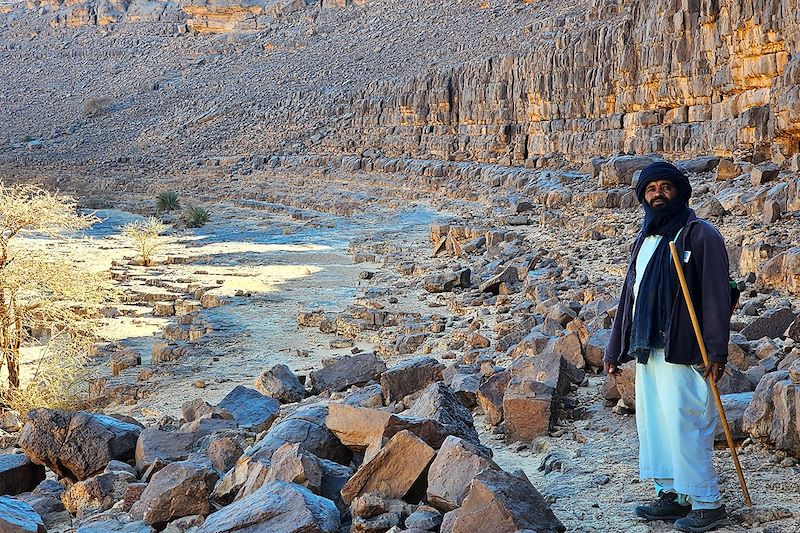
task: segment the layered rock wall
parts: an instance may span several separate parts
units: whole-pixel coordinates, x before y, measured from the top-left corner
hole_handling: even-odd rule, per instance
[[[643,153],[654,152],[683,156],[705,153],[730,156],[781,157],[797,152],[800,135],[800,60],[796,58],[800,36],[800,3],[796,0],[593,0],[583,19],[552,18],[530,28],[532,48],[526,56],[498,56],[488,60],[458,65],[398,82],[375,81],[356,93],[341,98],[335,113],[352,113],[351,124],[322,142],[322,150],[335,152],[377,149],[388,155],[424,156],[453,160],[469,159],[504,164],[534,164],[539,156],[556,152],[574,160],[620,151]]]

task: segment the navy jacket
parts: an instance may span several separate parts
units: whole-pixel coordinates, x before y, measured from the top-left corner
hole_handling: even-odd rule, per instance
[[[694,305],[710,362],[727,363],[731,310],[731,298],[729,282],[729,262],[723,238],[714,226],[692,214],[678,237],[676,244],[682,262],[687,250],[691,252],[688,262],[683,262],[683,270]],[[665,361],[678,364],[701,364],[702,358],[674,266],[670,260],[671,273],[677,290],[676,299],[668,326],[665,347]],[[628,351],[633,310],[633,288],[636,277],[635,266],[636,258],[645,236],[640,233],[632,247],[632,253],[606,351],[604,361],[617,365],[634,359]]]

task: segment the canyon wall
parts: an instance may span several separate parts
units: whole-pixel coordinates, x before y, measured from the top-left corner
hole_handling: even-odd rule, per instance
[[[399,155],[534,166],[543,155],[561,154],[574,161],[619,151],[642,153],[656,152],[682,157],[704,153],[760,160],[771,157],[780,160],[798,151],[800,136],[800,48],[800,1],[790,0],[594,0],[583,18],[555,17],[529,27],[533,44],[530,53],[519,56],[500,56],[425,73],[400,82],[374,81],[356,93],[340,98],[332,112],[353,114],[348,124],[321,142],[323,152],[355,152],[372,149],[390,156]]]

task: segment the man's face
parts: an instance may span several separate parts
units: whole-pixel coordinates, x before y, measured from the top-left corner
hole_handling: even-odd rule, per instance
[[[673,182],[667,179],[659,179],[648,184],[645,190],[644,195],[645,202],[650,206],[654,208],[663,207],[677,196],[677,190]]]

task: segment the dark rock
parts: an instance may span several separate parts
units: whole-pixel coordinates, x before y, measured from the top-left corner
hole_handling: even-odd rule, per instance
[[[219,402],[217,406],[230,412],[238,425],[243,428],[258,432],[267,430],[277,418],[280,411],[280,403],[276,400],[265,396],[255,390],[240,385],[235,388]]]
[[[264,372],[255,380],[255,389],[266,396],[276,399],[281,403],[291,403],[298,402],[306,397],[307,392],[297,377],[286,365],[279,364]]]
[[[747,433],[743,429],[743,424],[744,414],[753,397],[754,392],[742,392],[733,394],[721,394],[721,399],[731,433],[735,440],[741,440],[747,437]],[[724,442],[726,439],[721,421],[717,426],[717,430],[715,434],[715,441]]]
[[[437,382],[429,385],[415,401],[409,410],[402,412],[406,416],[434,420],[442,424],[448,434],[454,435],[480,446],[480,440],[474,424],[471,412],[459,400],[448,386],[441,382]]]
[[[585,360],[588,365],[598,368],[603,368],[603,360],[610,335],[611,329],[600,329],[591,334],[585,348]]]
[[[355,497],[368,492],[376,492],[383,496],[390,498],[401,498],[405,497],[423,474],[437,453],[428,444],[408,431],[400,431],[391,438],[383,448],[379,451],[368,461],[362,464],[356,472],[346,483],[341,492],[343,501],[349,504]]]
[[[355,389],[342,398],[342,403],[349,405],[372,408],[376,408],[383,407],[383,391],[380,384],[377,383],[369,385],[365,385],[364,387]]]
[[[0,495],[14,495],[33,490],[39,483],[45,479],[45,470],[43,466],[33,463],[26,455],[20,454],[5,454],[0,456]]]
[[[467,288],[471,285],[471,269],[463,269],[456,272],[440,273],[430,275],[423,278],[423,285],[426,291],[433,293],[449,292],[458,287]]]
[[[444,512],[450,511],[460,506],[469,489],[469,484],[478,473],[487,468],[500,469],[492,459],[480,448],[471,443],[457,437],[449,436],[442,445],[428,471],[427,501],[436,508]]]
[[[430,384],[443,379],[442,372],[445,366],[432,357],[422,356],[402,361],[381,374],[380,380],[384,395],[387,404],[397,401],[426,387]]]
[[[476,395],[478,402],[485,414],[485,421],[491,425],[498,425],[503,419],[503,398],[509,382],[511,378],[511,371],[504,370],[496,373],[489,377],[479,388]]]
[[[0,530],[4,533],[46,533],[46,529],[41,517],[28,503],[19,500],[8,496],[0,496]]]
[[[328,405],[323,403],[309,405],[299,409],[272,427],[262,439],[245,451],[245,456],[255,459],[270,460],[275,450],[287,443],[299,443],[302,449],[307,451],[322,459],[327,459],[342,464],[349,464],[352,457],[351,453],[328,428],[325,424],[325,420],[328,414]]]
[[[19,442],[20,446],[35,463],[45,465],[59,475],[80,480],[101,472],[110,461],[116,459],[126,461],[133,458],[134,451],[141,427],[126,423],[107,416],[82,412],[71,413],[48,409],[35,409],[28,414],[29,421],[24,426]]]
[[[203,418],[214,418],[232,420],[233,416],[228,410],[213,406],[201,399],[196,399],[182,404],[181,409],[183,420],[188,423]]]
[[[145,472],[151,465],[157,461],[164,463],[186,460],[190,454],[194,451],[200,436],[194,433],[165,431],[152,427],[142,431],[137,441],[135,454],[137,470],[141,473]]]
[[[170,464],[155,474],[137,503],[133,505],[130,513],[133,519],[142,520],[146,523],[157,527],[177,518],[192,515],[206,515],[210,513],[209,497],[218,479],[218,475],[207,458],[200,456],[188,460]]]
[[[778,338],[782,336],[786,330],[794,321],[798,316],[791,308],[779,308],[769,310],[744,328],[741,332],[748,340],[757,340],[763,337]]]
[[[255,532],[284,533],[338,533],[341,529],[339,511],[332,501],[314,494],[304,487],[281,481],[273,481],[255,492],[214,513],[197,529],[196,533],[221,533],[250,531]]]
[[[344,390],[354,385],[362,385],[370,381],[378,380],[387,367],[384,362],[373,353],[367,352],[353,356],[346,355],[338,358],[333,362],[319,370],[313,371],[309,375],[312,390],[316,392],[327,391],[332,392]]]
[[[563,533],[566,529],[554,514],[544,499],[521,471],[514,474],[510,474],[501,470],[487,469],[477,475],[470,484],[469,491],[452,526],[452,533],[474,533],[478,531],[501,533],[528,530],[540,533]]]

